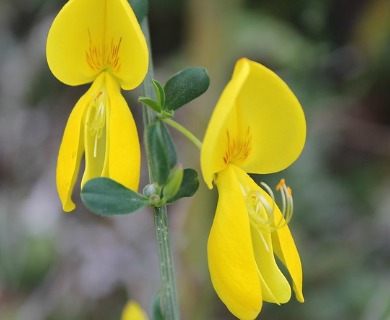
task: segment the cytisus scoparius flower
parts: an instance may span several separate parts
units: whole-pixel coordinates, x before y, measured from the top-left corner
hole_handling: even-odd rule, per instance
[[[237,62],[232,78],[224,90],[213,113],[206,132],[201,152],[201,167],[204,179],[209,188],[213,188],[213,182],[217,186],[219,197],[215,215],[208,242],[208,260],[210,273],[213,285],[220,298],[234,315],[241,319],[255,319],[261,310],[263,301],[280,304],[289,301],[291,294],[290,284],[279,268],[275,256],[284,264],[292,279],[292,286],[298,301],[303,302],[302,285],[302,269],[299,255],[287,224],[291,218],[293,207],[292,193],[283,180],[277,187],[282,196],[282,208],[278,207],[271,189],[265,184],[257,185],[247,173],[266,174],[283,170],[296,160],[303,148],[306,134],[306,127],[304,114],[297,99],[285,83],[274,73],[262,65],[247,59],[242,59]]]
[[[73,188],[78,175],[81,159],[85,155],[85,170],[82,180],[82,187],[89,179],[102,176],[111,178],[131,189],[138,189],[140,170],[140,148],[136,127],[131,113],[125,100],[121,94],[121,89],[129,90],[138,86],[145,77],[148,67],[148,51],[144,35],[127,0],[69,0],[57,15],[49,31],[46,50],[48,63],[52,72],[60,81],[73,86],[92,82],[92,85],[76,104],[67,122],[59,153],[57,165],[57,187],[64,211],[70,211],[76,208],[71,198]]]

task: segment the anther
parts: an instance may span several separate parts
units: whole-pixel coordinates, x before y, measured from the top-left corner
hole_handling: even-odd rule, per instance
[[[278,191],[283,188],[286,184],[285,180],[283,177],[277,185],[276,188],[277,192]]]

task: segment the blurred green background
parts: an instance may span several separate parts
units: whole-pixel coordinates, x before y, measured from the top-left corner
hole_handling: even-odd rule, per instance
[[[231,75],[235,61],[242,56],[261,62],[275,71],[288,83],[300,100],[307,116],[308,136],[304,152],[295,164],[280,174],[255,177],[273,186],[282,177],[286,177],[294,192],[295,214],[290,226],[301,254],[304,270],[304,305],[294,300],[283,306],[265,304],[259,319],[316,320],[343,319],[378,320],[390,319],[390,9],[389,0],[302,0],[292,1],[272,0],[151,0],[149,16],[156,78],[164,83],[171,74],[189,65],[205,66],[209,71],[212,85],[207,93],[176,114],[176,119],[202,138],[209,117],[221,91]],[[87,87],[67,87],[52,76],[45,61],[45,43],[48,30],[54,17],[65,2],[58,0],[0,0],[0,320],[118,319],[128,297],[137,300],[147,309],[159,282],[152,215],[147,209],[127,217],[111,218],[97,217],[83,208],[76,189],[77,211],[69,214],[63,213],[55,189],[55,163],[64,127],[71,109]],[[178,287],[183,319],[234,319],[215,295],[209,279],[206,256],[207,235],[211,225],[217,198],[216,190],[209,192],[203,185],[194,198],[182,200],[169,208]],[[198,150],[174,131],[182,165],[198,168]],[[141,107],[136,101],[139,91],[125,93],[134,115],[141,124]],[[148,174],[142,173],[144,185]]]

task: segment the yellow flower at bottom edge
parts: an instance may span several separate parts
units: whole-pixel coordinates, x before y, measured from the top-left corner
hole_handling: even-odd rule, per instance
[[[134,301],[128,301],[124,308],[122,312],[121,319],[122,320],[147,320],[148,318],[146,314],[140,306],[139,304]]]
[[[210,273],[213,285],[220,298],[236,317],[246,320],[255,319],[261,310],[263,301],[280,304],[289,301],[291,294],[290,284],[280,270],[275,260],[275,254],[286,267],[292,279],[293,287],[297,300],[303,302],[302,285],[302,269],[299,255],[287,224],[291,218],[293,207],[291,190],[282,181],[278,187],[284,200],[282,212],[276,204],[272,191],[265,184],[260,187],[249,177],[248,173],[268,174],[282,170],[295,161],[303,149],[306,133],[306,126],[303,111],[297,99],[285,83],[274,73],[258,63],[242,58],[237,63],[231,80],[226,87],[219,100],[209,123],[203,143],[201,154],[201,168],[205,182],[211,189],[214,182],[218,189],[219,197],[215,216],[208,240],[208,257]]]
[[[91,178],[103,176],[109,177],[134,190],[138,188],[140,169],[140,149],[137,131],[132,115],[125,100],[120,92],[121,88],[129,90],[138,86],[145,77],[148,66],[148,50],[144,36],[133,12],[127,0],[69,0],[57,15],[49,31],[46,50],[48,64],[52,72],[60,81],[72,86],[93,82],[90,88],[77,103],[70,116],[66,126],[58,157],[56,178],[58,191],[64,211],[72,211],[75,207],[71,197],[73,188],[77,177],[82,156],[85,155],[85,170],[82,181],[82,185]]]

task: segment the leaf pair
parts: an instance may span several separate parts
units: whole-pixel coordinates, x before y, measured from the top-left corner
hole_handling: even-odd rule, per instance
[[[155,204],[153,198],[145,196],[125,187],[111,179],[107,178],[96,178],[87,182],[81,192],[81,198],[88,209],[97,214],[106,216],[117,215],[126,215],[148,206],[154,206]],[[183,169],[183,176],[181,184],[178,190],[173,197],[167,199],[166,203],[172,203],[183,197],[190,197],[197,191],[199,184],[198,173],[194,170],[189,168]]]

